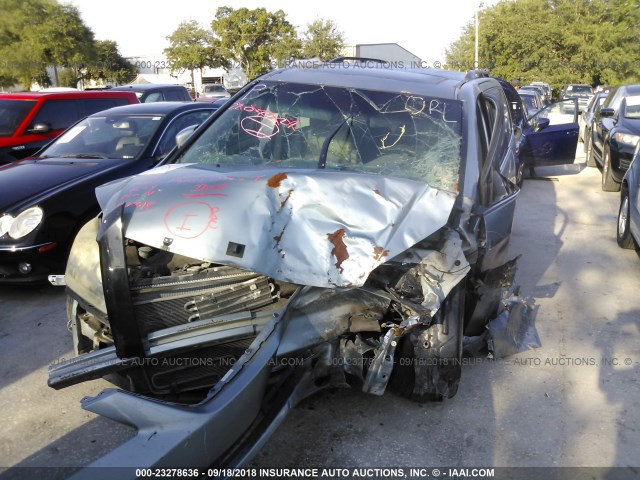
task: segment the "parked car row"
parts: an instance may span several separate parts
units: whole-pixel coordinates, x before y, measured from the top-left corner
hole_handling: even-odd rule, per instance
[[[110,91],[93,91],[87,92],[72,91],[68,92],[44,93],[10,93],[0,94],[0,166],[26,157],[33,154],[79,120],[96,112],[117,106],[138,103],[136,96],[132,92]]]
[[[582,112],[579,118],[580,134],[580,141],[582,141],[584,146],[584,152],[588,154],[588,147],[591,140],[592,130],[594,120],[609,92],[609,90],[594,94],[587,106]],[[595,166],[594,164],[589,166]]]
[[[563,89],[561,93],[561,98],[564,99],[574,98],[578,100],[579,109],[582,111],[587,108],[589,101],[594,94],[592,86],[588,84],[567,84]]]
[[[80,119],[99,111],[117,106],[134,103],[192,101],[188,91],[184,86],[159,84],[132,84],[99,90],[79,91],[72,89],[50,89],[35,93],[0,93],[0,166],[32,155]],[[222,91],[214,85],[211,93],[206,93],[202,101],[215,102],[215,107],[219,107],[230,96],[221,84]]]
[[[534,90],[526,90],[521,88],[518,92],[519,95],[522,99],[526,107],[527,116],[531,117],[536,113],[544,106],[544,102],[542,98],[538,92]]]
[[[80,227],[100,212],[94,191],[101,184],[149,169],[165,158],[176,145],[176,135],[187,127],[201,124],[217,109],[216,105],[192,102],[155,102],[113,108],[96,113],[75,124],[50,144],[32,156],[0,168],[0,283],[19,283],[46,281],[48,275],[64,273],[71,244]],[[128,203],[137,204],[137,200],[133,194]]]
[[[140,103],[161,102],[167,101],[172,102],[178,101],[185,102],[194,101],[187,88],[181,85],[159,84],[130,84],[114,87],[110,87],[107,91],[121,91],[134,92]]]
[[[546,104],[551,103],[553,94],[553,90],[551,86],[547,83],[538,81],[534,81],[529,85],[537,87],[541,87],[544,93],[544,95],[543,99]]]
[[[611,89],[599,110],[595,108],[591,125],[590,136],[587,140],[587,166],[598,166],[602,168],[602,190],[607,191],[619,191],[622,180],[631,163],[635,149],[640,138],[640,85],[626,85]]]
[[[549,90],[544,87],[540,84],[535,85],[531,83],[530,85],[522,86],[519,90],[519,92],[523,92],[534,93],[539,97],[541,106],[547,105],[551,101],[551,97],[550,88]]]
[[[584,99],[588,97],[588,102],[580,114],[580,138],[584,143],[588,167],[600,167],[602,172],[601,187],[603,191],[615,192],[620,191],[620,203],[617,220],[617,242],[620,247],[627,249],[638,249],[640,242],[640,85],[625,85],[618,87],[601,87],[594,91],[590,85],[568,85],[563,91],[563,95],[575,98],[584,106]]]
[[[525,86],[518,86],[518,93],[524,102],[526,106],[527,115],[530,117],[534,115],[545,106],[551,103],[552,99],[552,89],[550,85],[544,82],[537,81]]]

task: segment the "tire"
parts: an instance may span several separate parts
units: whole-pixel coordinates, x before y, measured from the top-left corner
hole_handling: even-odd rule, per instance
[[[623,188],[621,195],[620,209],[619,209],[617,225],[617,242],[620,247],[626,249],[636,249],[636,243],[630,231],[630,200],[627,188]]]
[[[603,164],[602,171],[602,190],[609,192],[615,192],[620,191],[620,184],[616,182],[612,175],[610,161],[610,149],[609,145],[603,145],[602,160]]]
[[[452,290],[441,306],[433,324],[426,328],[411,332],[400,339],[396,350],[395,363],[389,382],[388,389],[399,395],[419,403],[434,401],[438,402],[454,396],[457,392],[461,375],[464,302],[464,281]],[[432,348],[428,346],[426,339],[437,339],[437,346]],[[449,355],[439,355],[445,350]],[[447,334],[442,334],[443,327]]]
[[[524,161],[520,161],[519,164],[517,171],[516,178],[516,184],[518,188],[522,188],[524,181],[524,175],[525,165]]]
[[[588,167],[596,167],[597,165],[595,158],[595,156],[591,139],[591,135],[588,135],[590,136],[586,138],[585,144],[586,160],[587,158],[586,163]]]

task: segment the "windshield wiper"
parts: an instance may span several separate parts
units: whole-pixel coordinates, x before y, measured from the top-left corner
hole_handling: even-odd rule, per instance
[[[318,168],[325,168],[329,145],[331,141],[344,125],[349,122],[353,119],[354,115],[348,115],[333,131],[332,130],[323,143],[321,150],[318,164]]]
[[[98,154],[68,154],[66,155],[61,155],[60,158],[69,158],[88,159],[102,159],[109,158],[105,156]]]

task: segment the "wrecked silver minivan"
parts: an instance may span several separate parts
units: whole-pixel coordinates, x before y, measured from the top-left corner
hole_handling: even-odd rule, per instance
[[[494,78],[435,70],[406,70],[342,63],[274,71],[250,83],[204,125],[164,165],[137,176],[108,184],[96,190],[103,214],[85,226],[76,238],[66,271],[69,322],[77,357],[50,367],[49,384],[56,389],[102,376],[120,387],[83,400],[83,408],[137,427],[139,434],[94,464],[144,467],[237,466],[248,462],[295,404],[318,389],[347,381],[376,396],[390,390],[419,401],[448,399],[456,393],[460,379],[463,336],[482,336],[489,320],[500,314],[504,291],[512,284],[514,263],[506,260],[517,193],[514,174],[519,170],[511,120],[503,89]]]

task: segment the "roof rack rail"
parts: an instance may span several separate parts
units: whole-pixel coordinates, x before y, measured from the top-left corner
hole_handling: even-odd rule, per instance
[[[456,87],[456,91],[459,91],[462,86],[468,82],[474,79],[481,78],[489,78],[490,76],[488,70],[476,69],[472,69],[467,72],[465,76]]]
[[[467,72],[465,76],[464,81],[468,81],[477,78],[485,78],[489,77],[489,72],[488,70],[478,69],[472,69]]]
[[[339,56],[341,57],[336,57],[328,61],[327,63],[339,63],[347,61],[369,62],[373,62],[383,64],[389,63],[387,61],[379,59],[363,57],[347,56]]]

